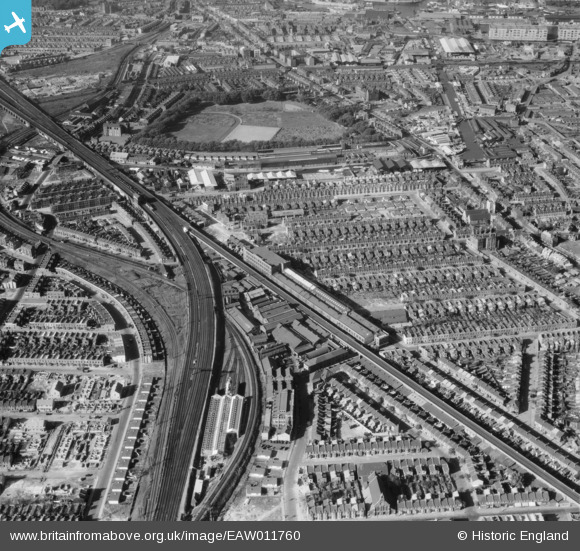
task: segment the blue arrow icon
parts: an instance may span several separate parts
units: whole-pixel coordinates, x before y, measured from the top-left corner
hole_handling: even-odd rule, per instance
[[[4,28],[0,32],[0,52],[8,46],[15,45],[22,45],[26,44],[30,41],[32,28],[31,21],[31,0],[0,0],[0,24]]]

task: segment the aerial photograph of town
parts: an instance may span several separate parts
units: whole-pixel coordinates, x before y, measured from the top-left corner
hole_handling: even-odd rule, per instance
[[[16,6],[0,23],[1,40],[13,40],[0,56],[0,521],[580,521],[580,0],[33,0],[25,18]]]

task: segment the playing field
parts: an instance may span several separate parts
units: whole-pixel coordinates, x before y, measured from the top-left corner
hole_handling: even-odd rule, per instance
[[[242,124],[238,126],[221,141],[238,140],[247,143],[254,141],[268,141],[273,139],[279,131],[281,129],[276,127],[258,126]]]
[[[225,141],[238,140],[243,142],[260,141],[268,141],[274,138],[282,140],[300,138],[305,140],[330,139],[339,139],[344,129],[338,124],[329,121],[314,111],[309,106],[294,102],[284,102],[267,101],[259,103],[228,105],[215,105],[185,116],[182,122],[166,130],[180,140],[195,142]]]
[[[199,113],[189,117],[183,122],[167,130],[179,140],[203,143],[212,142],[220,142],[240,123],[240,119],[229,114],[213,112],[210,108]]]

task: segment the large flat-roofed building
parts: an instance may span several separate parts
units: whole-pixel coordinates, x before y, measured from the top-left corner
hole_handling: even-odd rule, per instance
[[[548,25],[536,25],[520,23],[504,22],[499,22],[490,24],[489,33],[489,40],[521,41],[546,41],[548,36]]]
[[[575,41],[580,39],[580,23],[560,23],[558,26],[558,40],[562,40]]]
[[[211,170],[204,168],[192,168],[188,173],[189,180],[192,186],[199,186],[203,185],[207,189],[213,190],[217,188],[217,182],[213,173]]]
[[[347,314],[342,314],[342,315],[333,319],[334,323],[338,325],[341,329],[349,334],[359,341],[365,344],[370,344],[374,338],[374,333],[369,329]]]
[[[274,440],[289,441],[293,423],[294,394],[292,389],[285,389],[275,394],[271,412],[271,427],[275,429],[275,434],[270,438]]]
[[[305,366],[312,372],[334,365],[348,358],[353,354],[350,351],[343,348],[339,348],[310,359],[305,362]]]
[[[210,402],[208,416],[202,446],[202,453],[207,456],[215,455],[219,453],[223,453],[226,449],[226,439],[228,434],[235,434],[236,438],[239,434],[243,407],[243,397],[239,395],[233,395],[229,393],[229,383],[225,395],[216,394],[211,397]]]
[[[121,125],[117,123],[107,123],[103,125],[103,135],[106,137],[121,137],[123,129]]]
[[[267,275],[270,275],[281,272],[286,268],[290,266],[290,262],[281,257],[266,247],[257,247],[250,250],[246,249],[243,250],[243,260],[259,271]]]
[[[443,51],[445,55],[466,55],[473,54],[474,50],[470,43],[465,38],[443,37],[439,39]]]

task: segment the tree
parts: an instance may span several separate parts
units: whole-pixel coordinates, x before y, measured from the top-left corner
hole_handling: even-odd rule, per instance
[[[247,103],[252,103],[256,102],[262,98],[260,91],[256,89],[248,89],[241,92],[241,96],[242,102]]]
[[[308,103],[309,99],[310,99],[308,95],[303,91],[302,90],[298,92],[296,96],[296,101],[300,102],[301,103]]]
[[[242,97],[240,92],[238,91],[233,91],[226,94],[226,103],[230,105],[240,103],[242,102]]]
[[[342,125],[348,127],[352,126],[356,121],[353,115],[349,113],[344,114],[338,118],[337,122]]]
[[[262,96],[264,100],[278,101],[282,101],[284,98],[284,94],[279,90],[272,89],[268,89],[263,92]]]

